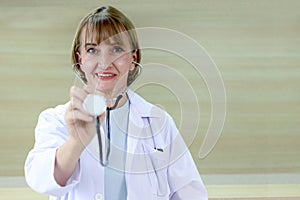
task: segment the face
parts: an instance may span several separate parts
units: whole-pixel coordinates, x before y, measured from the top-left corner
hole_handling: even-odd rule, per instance
[[[129,71],[133,70],[135,66],[132,62],[136,57],[136,53],[133,53],[130,44],[128,36],[125,33],[117,35],[120,37],[111,37],[105,41],[104,41],[99,44],[93,39],[92,34],[87,34],[84,28],[80,37],[80,43],[81,45],[77,54],[79,63],[81,63],[81,69],[85,74],[85,76],[88,82],[88,86],[92,87],[98,93],[104,96],[108,97],[117,96],[121,92],[125,90],[127,86],[127,80]]]

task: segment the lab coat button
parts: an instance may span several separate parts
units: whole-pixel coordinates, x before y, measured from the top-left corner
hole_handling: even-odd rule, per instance
[[[102,194],[98,193],[95,195],[95,200],[103,200],[104,199]]]

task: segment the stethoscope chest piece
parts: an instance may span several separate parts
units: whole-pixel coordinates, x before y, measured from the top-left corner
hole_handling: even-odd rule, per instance
[[[106,103],[105,98],[97,94],[88,94],[83,103],[83,107],[87,113],[88,113],[93,116],[98,116],[105,112],[106,108]]]

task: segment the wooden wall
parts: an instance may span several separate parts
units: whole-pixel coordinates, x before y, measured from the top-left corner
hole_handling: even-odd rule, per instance
[[[203,159],[199,159],[198,155],[211,115],[211,107],[208,91],[202,78],[182,70],[182,75],[189,79],[197,97],[201,114],[199,129],[196,137],[190,148],[201,174],[296,173],[300,173],[300,95],[299,91],[300,81],[300,1],[293,0],[240,1],[236,0],[224,1],[220,0],[208,1],[197,0],[173,1],[123,1],[69,0],[65,1],[53,0],[46,1],[26,0],[0,1],[0,128],[0,176],[23,176],[23,166],[27,154],[34,144],[34,129],[39,113],[46,108],[68,101],[69,89],[74,82],[74,77],[70,68],[70,49],[74,33],[79,20],[95,7],[110,4],[125,12],[134,22],[137,27],[162,27],[176,30],[189,36],[204,47],[218,67],[225,85],[227,97],[227,109],[225,126],[218,142],[211,153]],[[143,87],[138,91],[147,99],[162,106],[172,114],[178,124],[180,120],[180,109],[168,89],[154,84]],[[180,66],[169,55],[163,56],[157,52],[145,51],[143,62],[161,62],[180,70]],[[183,104],[188,108],[189,104]],[[196,123],[191,119],[190,123]]]

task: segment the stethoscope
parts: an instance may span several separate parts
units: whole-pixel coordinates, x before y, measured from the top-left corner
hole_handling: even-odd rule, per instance
[[[123,96],[127,94],[128,87],[127,85],[127,89],[119,94],[117,97],[111,98],[105,98],[97,94],[88,94],[83,103],[83,107],[88,113],[94,117],[94,122],[96,126],[97,135],[99,147],[99,152],[100,164],[105,167],[108,165],[111,146],[110,137],[111,133],[110,116],[110,112],[116,108],[118,106],[119,102],[123,97]],[[106,122],[107,136],[107,140],[103,139],[105,138],[103,127],[100,124],[99,114],[100,116],[101,114],[106,111]],[[72,65],[72,69],[75,74],[81,81],[84,85],[87,85],[85,80],[84,82],[84,77],[81,76],[76,69],[76,66],[80,64],[76,63]],[[143,68],[143,67],[140,63],[133,61],[131,62],[135,64],[139,67],[139,70],[136,79],[135,77],[135,81],[139,78],[142,72]],[[108,101],[109,102],[113,102],[114,100],[115,104],[111,107],[106,107]]]

